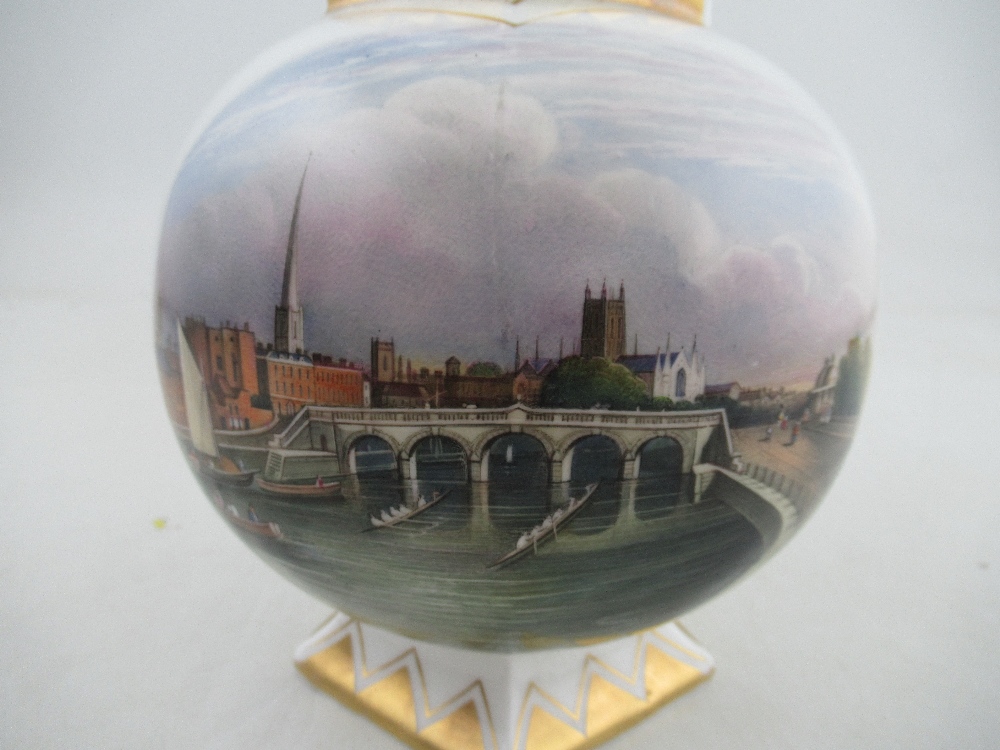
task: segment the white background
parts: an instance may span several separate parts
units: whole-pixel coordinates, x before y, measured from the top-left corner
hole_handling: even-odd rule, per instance
[[[399,743],[314,690],[292,669],[290,651],[328,612],[245,550],[201,496],[184,465],[161,406],[151,341],[152,280],[161,212],[190,127],[213,94],[254,55],[321,16],[321,0],[172,0],[169,4],[104,0],[62,3],[4,0],[0,14],[0,414],[0,748],[399,748]],[[714,26],[783,66],[818,99],[846,135],[868,180],[881,234],[882,291],[876,363],[868,406],[856,445],[832,493],[805,529],[762,571],[683,619],[720,662],[713,679],[606,748],[988,748],[1000,743],[1000,528],[995,430],[1000,390],[1000,68],[997,64],[1000,8],[993,0],[718,0]]]

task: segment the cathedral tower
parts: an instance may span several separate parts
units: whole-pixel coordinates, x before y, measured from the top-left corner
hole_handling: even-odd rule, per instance
[[[589,281],[585,290],[580,349],[581,357],[602,357],[614,361],[626,353],[626,323],[624,282],[621,284],[618,298],[608,296],[606,283],[602,285],[601,293],[598,299],[592,298]]]
[[[297,254],[296,241],[301,203],[308,165],[308,161],[302,176],[295,203],[288,240],[282,290],[281,302],[275,309],[275,324],[274,343],[276,351],[284,353],[305,353],[303,311],[298,299],[297,284]]]
[[[394,345],[394,340],[385,341],[378,338],[372,338],[370,344],[371,376],[373,383],[379,383],[392,382],[400,379],[401,373],[397,373],[396,368],[397,363]]]

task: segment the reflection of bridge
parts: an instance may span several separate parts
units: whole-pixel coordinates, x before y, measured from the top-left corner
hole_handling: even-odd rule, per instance
[[[468,478],[475,483],[489,481],[489,452],[492,445],[504,436],[523,435],[536,441],[545,456],[553,484],[571,480],[575,447],[588,438],[599,435],[616,445],[620,459],[620,479],[638,478],[644,448],[659,437],[674,440],[681,450],[681,473],[691,473],[697,464],[708,463],[728,467],[732,460],[732,443],[724,410],[672,412],[625,412],[593,410],[535,409],[518,404],[504,409],[369,409],[322,407],[305,407],[284,431],[272,439],[272,447],[327,450],[338,455],[343,473],[357,474],[357,446],[363,439],[370,446],[373,438],[384,443],[403,479],[417,479],[419,447],[429,439],[440,438],[454,444],[450,453],[467,464]]]

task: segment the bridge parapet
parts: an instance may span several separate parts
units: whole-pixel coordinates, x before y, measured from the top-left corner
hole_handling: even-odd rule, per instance
[[[590,425],[609,425],[643,427],[694,427],[718,425],[725,418],[721,409],[678,412],[645,412],[590,410],[539,409],[516,405],[501,410],[459,409],[384,409],[369,408],[305,407],[281,436],[287,434],[300,425],[302,419],[355,423],[360,422],[372,422],[406,424],[484,424],[509,424],[530,422],[547,424]]]
[[[591,435],[605,435],[617,444],[622,456],[622,478],[635,478],[639,472],[638,454],[644,444],[657,437],[670,437],[680,444],[684,456],[683,471],[690,472],[695,464],[715,456],[722,460],[732,455],[732,445],[725,413],[722,409],[678,412],[643,412],[602,410],[538,409],[518,404],[502,409],[389,409],[309,406],[303,409],[286,429],[272,440],[272,445],[287,448],[317,448],[316,441],[327,446],[336,445],[343,466],[353,466],[351,452],[356,441],[366,435],[381,437],[397,452],[398,465],[404,472],[411,457],[411,448],[428,436],[448,437],[458,443],[470,464],[470,480],[486,481],[487,471],[484,467],[484,452],[493,441],[504,434],[526,434],[538,439],[547,452],[553,482],[568,481],[574,444]]]

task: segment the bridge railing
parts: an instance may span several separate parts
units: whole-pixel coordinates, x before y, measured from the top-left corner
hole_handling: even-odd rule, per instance
[[[624,412],[589,410],[536,409],[522,406],[509,407],[505,409],[376,409],[321,407],[310,406],[303,409],[286,431],[288,435],[304,413],[308,415],[304,418],[330,422],[361,423],[435,424],[517,423],[521,421],[543,425],[604,425],[611,426],[670,427],[715,426],[725,419],[721,410],[677,412]]]
[[[300,410],[284,430],[271,439],[272,446],[285,446],[291,443],[308,425],[311,418],[310,412],[310,408],[307,407]]]
[[[815,488],[792,479],[770,468],[744,461],[742,474],[758,481],[768,486],[792,500],[804,500],[812,498],[815,494]]]

